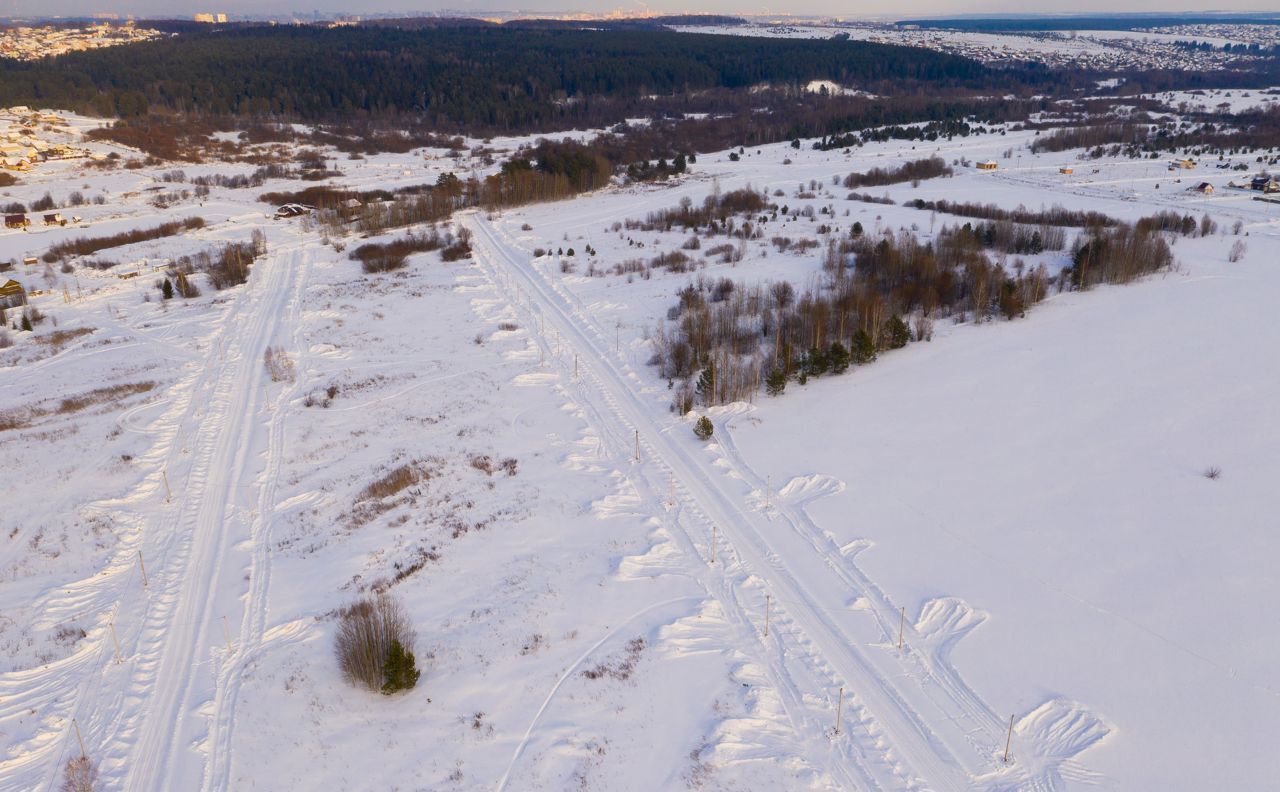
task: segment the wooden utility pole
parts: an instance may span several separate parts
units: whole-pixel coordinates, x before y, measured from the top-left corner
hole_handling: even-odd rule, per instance
[[[579,375],[578,362],[578,356],[575,352],[574,359],[574,379],[577,380]]]
[[[76,719],[73,719],[73,725],[75,729],[80,749],[80,759],[86,759],[86,753],[81,733]]]
[[[635,461],[639,462],[640,458],[640,439],[638,429],[635,432]]]
[[[900,625],[898,646],[899,650],[902,650],[904,641],[905,611],[905,606],[903,606],[900,611]]]
[[[770,622],[770,613],[771,595],[766,594],[765,626],[764,631],[764,635],[766,638],[769,634]]]
[[[712,528],[710,552],[710,558],[709,563],[714,565],[716,555],[717,533],[717,525],[713,524]]]
[[[171,502],[171,489],[167,477],[167,471],[162,470],[162,476],[166,489],[166,503]]]
[[[839,691],[836,724],[834,734],[838,736],[840,732],[842,716],[843,692],[843,687],[841,687]]]
[[[122,661],[121,650],[116,631],[114,626],[114,622],[110,622],[109,625],[112,638],[115,650],[115,655],[114,662],[118,664]]]
[[[148,588],[148,581],[142,553],[139,549],[138,554],[138,558],[143,581],[144,588]]]
[[[1011,745],[1011,739],[1014,722],[1014,715],[1010,715],[1010,719],[1006,747],[1003,758],[1003,763],[1008,764],[1009,760],[1009,753]]]
[[[770,505],[771,491],[771,475],[767,476],[765,495],[765,510],[769,509]]]

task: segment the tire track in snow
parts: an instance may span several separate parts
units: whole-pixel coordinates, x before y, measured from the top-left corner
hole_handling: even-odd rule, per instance
[[[733,496],[725,493],[691,456],[657,427],[651,407],[642,401],[610,359],[605,338],[593,339],[589,319],[575,317],[579,312],[529,267],[523,255],[514,255],[483,219],[472,213],[467,219],[483,249],[478,255],[492,255],[522,285],[515,287],[533,298],[548,321],[585,363],[586,374],[599,385],[598,395],[625,425],[638,431],[650,458],[671,469],[700,511],[723,532],[746,567],[794,604],[788,609],[821,658],[876,720],[876,724],[887,736],[885,753],[897,758],[889,764],[906,764],[908,784],[941,789],[965,789],[980,771],[989,769],[984,758],[972,754],[960,736],[951,733],[946,741],[912,705],[892,680],[879,672],[840,625],[817,605],[817,601],[840,601],[827,591],[814,591],[817,582],[830,583],[816,564],[800,572],[793,567],[794,549],[780,552],[765,538],[769,532],[759,527],[760,515],[744,510]],[[968,755],[958,756],[950,743],[960,741]],[[903,778],[883,779],[888,786],[903,785]],[[847,747],[845,755],[850,762],[856,762]]]

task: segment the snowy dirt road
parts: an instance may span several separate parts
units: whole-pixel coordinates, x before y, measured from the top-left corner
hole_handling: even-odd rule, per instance
[[[247,288],[228,302],[209,342],[172,389],[165,411],[146,426],[147,411],[122,416],[123,428],[155,435],[146,460],[150,473],[133,492],[93,507],[135,528],[105,572],[61,588],[47,606],[55,612],[96,610],[107,615],[75,654],[52,666],[0,678],[0,720],[24,708],[42,713],[42,728],[18,754],[0,765],[6,789],[57,789],[63,764],[80,751],[76,731],[99,759],[103,780],[113,788],[146,790],[217,788],[225,757],[208,746],[223,746],[232,720],[226,703],[244,659],[262,635],[268,545],[262,539],[279,435],[278,407],[287,395],[289,383],[272,383],[263,364],[263,353],[298,309],[311,251],[284,247],[254,269]]]

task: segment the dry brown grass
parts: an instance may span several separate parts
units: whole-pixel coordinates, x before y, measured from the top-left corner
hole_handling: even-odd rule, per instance
[[[56,410],[60,415],[80,411],[89,407],[119,400],[125,397],[151,391],[157,385],[153,380],[144,382],[128,383],[98,388],[76,396],[63,399]]]
[[[363,489],[357,498],[359,502],[385,499],[396,495],[423,479],[423,473],[412,463],[406,463],[395,468],[380,478],[372,482]]]
[[[54,354],[60,352],[67,344],[76,339],[93,333],[95,329],[88,326],[64,330],[59,330],[46,334],[37,335],[32,339],[34,343],[45,345],[51,348]]]

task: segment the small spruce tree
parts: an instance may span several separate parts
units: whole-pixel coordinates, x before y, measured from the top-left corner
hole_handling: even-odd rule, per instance
[[[851,361],[857,365],[864,365],[873,362],[876,357],[875,345],[866,330],[859,329],[854,334],[852,340]]]
[[[413,652],[406,649],[399,640],[393,639],[389,648],[387,658],[384,664],[384,684],[381,692],[388,695],[404,690],[410,690],[415,686],[420,676],[420,672],[416,667],[416,662]]]
[[[702,371],[697,382],[697,392],[702,398],[705,404],[709,406],[713,404],[715,397],[716,375],[715,369],[713,361],[708,360],[706,365]]]
[[[884,334],[884,340],[885,344],[888,349],[898,349],[906,346],[910,339],[910,332],[908,327],[904,321],[899,317],[895,315],[886,322]]]
[[[778,368],[774,368],[766,378],[766,389],[768,394],[772,396],[781,396],[785,390],[787,378],[783,368]]]
[[[696,437],[700,440],[704,441],[708,440],[712,437],[714,430],[712,422],[705,415],[700,417],[694,426],[693,430]]]
[[[810,351],[807,358],[808,364],[808,370],[811,375],[816,377],[827,373],[829,366],[829,360],[825,351],[817,347],[813,347]]]
[[[850,354],[846,348],[838,341],[831,344],[828,354],[828,358],[831,370],[835,374],[842,374],[848,369],[850,362]]]
[[[21,330],[29,332],[34,330],[28,313],[24,312],[21,318]]]
[[[163,280],[162,289],[162,294],[164,299],[167,300],[172,299],[174,295],[174,290],[171,282],[167,277]]]

